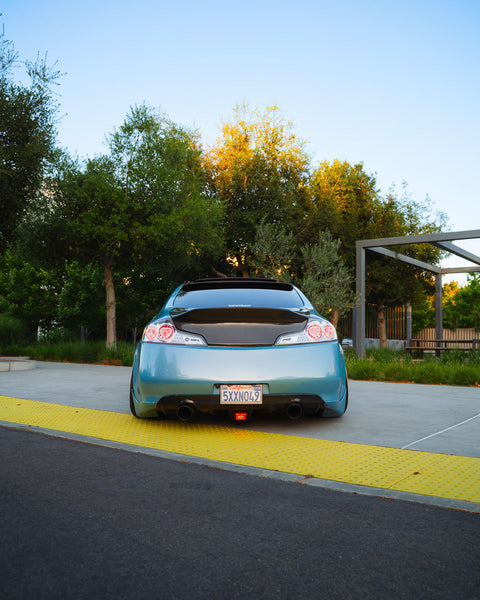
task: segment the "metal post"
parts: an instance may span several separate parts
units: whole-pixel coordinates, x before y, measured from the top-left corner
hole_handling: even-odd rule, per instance
[[[412,307],[410,302],[409,301],[406,305],[406,345],[411,348],[412,342]]]
[[[438,273],[435,277],[435,318],[436,328],[435,326],[436,333],[435,333],[437,342],[436,345],[437,347],[441,347],[441,342],[437,341],[443,339],[443,315],[442,292],[442,274]]]
[[[354,346],[357,356],[363,357],[365,354],[365,248],[358,241],[356,244],[356,286],[355,313]]]

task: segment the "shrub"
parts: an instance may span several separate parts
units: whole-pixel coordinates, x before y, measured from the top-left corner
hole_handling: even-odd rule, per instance
[[[133,358],[135,347],[135,345],[124,342],[119,342],[116,349],[106,349],[105,346],[103,348],[102,357],[99,361],[108,364],[117,364],[123,366],[131,366],[133,363]]]
[[[8,346],[21,343],[25,341],[26,327],[22,321],[12,316],[5,314],[0,314],[0,343],[2,349]]]
[[[345,355],[348,374],[349,378],[362,380],[412,382],[422,384],[442,384],[462,386],[480,386],[480,351],[475,353],[460,351],[443,353],[441,357],[437,357],[433,354],[426,354],[423,360],[412,360],[410,356],[402,352],[370,350],[365,358],[357,358],[355,354],[350,352]]]
[[[65,342],[70,342],[74,341],[74,337],[72,333],[67,329],[62,327],[58,327],[53,329],[41,331],[38,337],[38,342],[41,344],[55,344]]]

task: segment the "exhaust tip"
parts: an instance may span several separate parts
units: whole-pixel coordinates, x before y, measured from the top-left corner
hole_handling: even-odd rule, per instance
[[[177,417],[180,421],[187,422],[192,420],[195,414],[195,410],[193,404],[189,403],[182,403],[177,409]]]
[[[303,410],[302,406],[299,402],[295,401],[289,404],[287,408],[287,415],[289,419],[293,420],[297,420],[301,418],[303,414]]]

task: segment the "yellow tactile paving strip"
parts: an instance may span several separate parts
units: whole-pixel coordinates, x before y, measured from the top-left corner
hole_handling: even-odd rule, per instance
[[[456,456],[283,435],[208,424],[155,420],[139,420],[129,415],[105,411],[74,407],[0,396],[0,421],[25,425],[86,436],[218,461],[352,484],[480,503],[480,458]]]

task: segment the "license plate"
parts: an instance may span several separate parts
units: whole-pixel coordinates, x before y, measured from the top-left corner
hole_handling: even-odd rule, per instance
[[[262,385],[221,385],[220,392],[220,404],[262,404],[263,399],[262,396]]]

